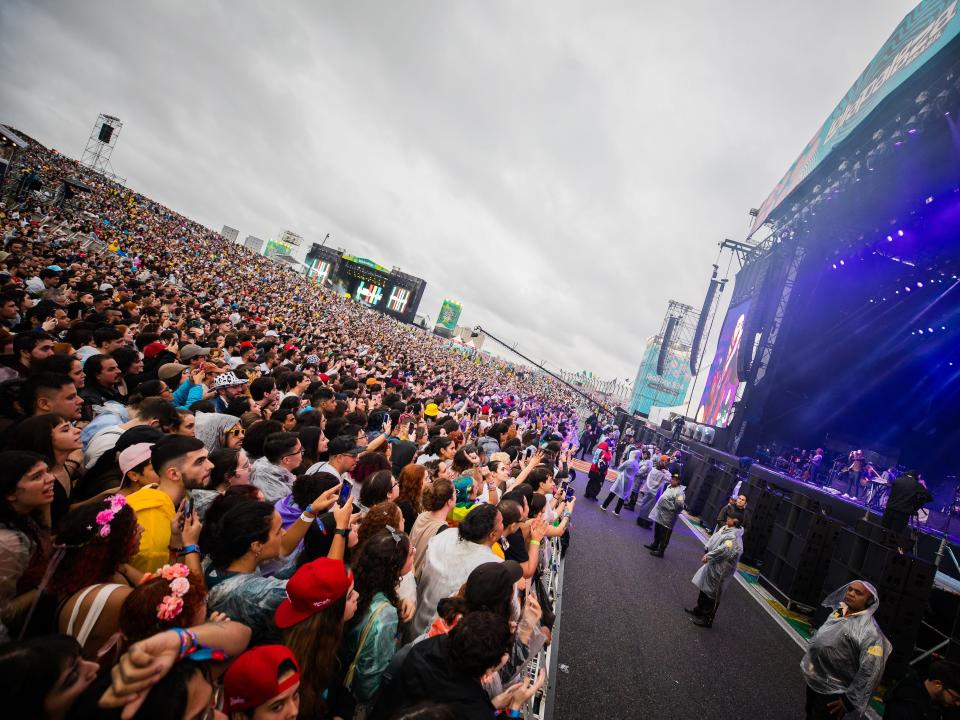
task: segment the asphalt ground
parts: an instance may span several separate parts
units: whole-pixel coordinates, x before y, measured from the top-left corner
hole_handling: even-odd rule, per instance
[[[652,557],[642,545],[652,542],[652,531],[636,526],[636,514],[625,509],[619,518],[600,510],[599,504],[580,498],[571,527],[571,542],[565,560],[561,623],[559,629],[554,720],[577,720],[583,718],[695,718],[699,720],[765,719],[790,720],[803,717],[804,686],[798,667],[803,652],[735,579],[728,584],[712,629],[696,627],[682,608],[694,606],[698,589],[690,582],[703,554],[703,542],[679,521],[663,559]],[[579,469],[575,483],[578,497],[582,496],[587,474]],[[605,499],[611,483],[605,482],[599,497]]]

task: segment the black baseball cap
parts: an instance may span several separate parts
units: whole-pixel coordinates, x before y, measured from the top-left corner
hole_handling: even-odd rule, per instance
[[[334,437],[329,443],[328,452],[330,457],[343,454],[358,455],[362,450],[357,446],[354,438],[348,435]]]

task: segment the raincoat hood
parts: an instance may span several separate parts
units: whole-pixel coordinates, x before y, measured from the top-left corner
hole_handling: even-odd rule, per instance
[[[209,452],[224,447],[224,432],[239,423],[239,418],[231,415],[216,413],[197,412],[195,416],[195,436],[202,441]]]
[[[856,614],[864,614],[872,617],[876,612],[880,604],[878,591],[872,584],[864,580],[854,580],[842,586],[825,597],[820,605],[833,609],[842,608],[846,611],[846,604],[843,602],[848,589],[854,582],[858,582],[862,584],[872,596],[873,602],[868,605],[868,607]]]

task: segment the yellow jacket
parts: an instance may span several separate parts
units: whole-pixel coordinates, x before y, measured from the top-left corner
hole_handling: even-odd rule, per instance
[[[138,523],[144,528],[139,551],[128,563],[142,572],[153,572],[169,562],[170,553],[169,548],[171,533],[170,525],[176,514],[172,499],[154,486],[147,486],[127,496],[127,504],[135,511]]]

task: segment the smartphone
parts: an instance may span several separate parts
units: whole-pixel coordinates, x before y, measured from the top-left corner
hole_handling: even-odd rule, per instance
[[[349,501],[351,497],[352,486],[348,483],[344,481],[340,490],[338,497],[338,505],[342,505]]]

